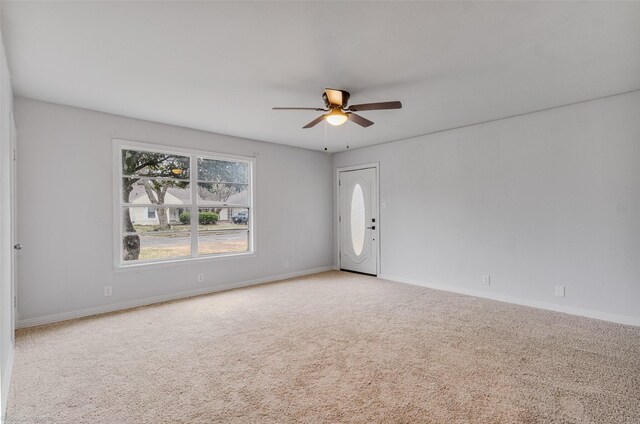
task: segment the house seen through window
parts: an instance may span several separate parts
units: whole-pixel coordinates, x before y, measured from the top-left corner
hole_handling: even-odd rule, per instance
[[[120,265],[220,255],[252,252],[251,217],[251,181],[252,163],[250,159],[207,156],[195,153],[177,153],[136,148],[129,148],[122,146],[120,150],[121,195],[119,200],[121,213],[120,238]]]

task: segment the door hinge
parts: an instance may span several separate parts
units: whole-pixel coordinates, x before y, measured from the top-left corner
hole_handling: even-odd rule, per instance
[[[341,184],[341,180],[339,180],[339,187]]]
[[[339,222],[341,222],[341,216],[339,216]]]
[[[14,303],[14,308],[18,307],[17,306],[17,298],[15,295],[13,299],[14,300],[13,305]]]
[[[13,159],[14,163],[16,161],[17,153],[16,154],[16,149],[13,149]]]

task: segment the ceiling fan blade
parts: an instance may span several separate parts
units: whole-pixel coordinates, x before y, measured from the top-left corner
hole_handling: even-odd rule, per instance
[[[349,120],[365,128],[370,126],[374,124],[375,123],[361,116],[354,113],[348,113]]]
[[[297,107],[273,107],[272,110],[304,110],[323,111],[327,111],[326,109],[320,108],[315,108]]]
[[[349,111],[359,111],[376,110],[395,109],[399,109],[403,107],[400,101],[390,101],[388,102],[382,102],[353,105],[348,108]]]
[[[318,124],[319,123],[324,119],[325,115],[321,115],[303,127],[303,129],[311,128]]]

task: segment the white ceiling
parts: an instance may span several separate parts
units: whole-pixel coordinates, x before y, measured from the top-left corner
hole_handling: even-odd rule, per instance
[[[625,3],[615,2],[474,2],[320,2],[4,2],[2,27],[16,95],[215,132],[314,149],[336,151],[380,143],[636,89],[640,89],[640,2]],[[404,109],[360,113],[376,123],[366,130],[351,123],[336,128],[321,124],[307,131],[300,128],[318,115],[312,111],[271,111],[272,106],[322,106],[321,93],[326,86],[351,91],[353,104],[401,99]]]

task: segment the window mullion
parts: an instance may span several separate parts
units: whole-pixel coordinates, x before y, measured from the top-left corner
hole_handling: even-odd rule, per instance
[[[190,155],[190,165],[191,169],[190,174],[191,198],[190,220],[191,226],[191,253],[194,258],[198,256],[198,236],[199,214],[197,203],[197,192],[198,188],[197,181],[197,160],[196,155]]]

